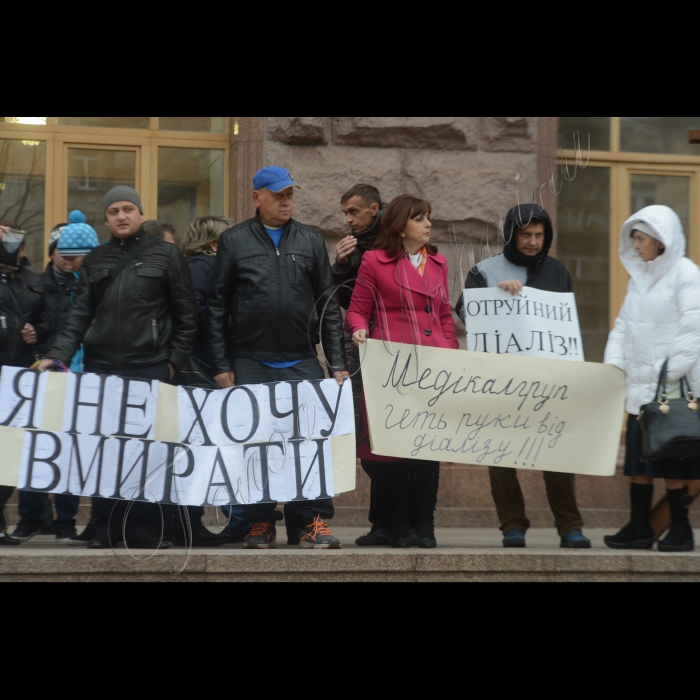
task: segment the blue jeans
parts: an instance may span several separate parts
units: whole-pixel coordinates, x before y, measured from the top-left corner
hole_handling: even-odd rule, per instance
[[[20,491],[19,498],[19,515],[23,519],[39,522],[43,522],[44,504],[47,494],[31,492]],[[79,511],[80,503],[80,497],[60,494],[54,494],[54,504],[57,516],[53,523],[54,528],[59,525],[68,524],[74,524],[75,518]]]
[[[252,530],[253,526],[246,514],[246,506],[222,506],[221,511],[228,521],[227,530]]]

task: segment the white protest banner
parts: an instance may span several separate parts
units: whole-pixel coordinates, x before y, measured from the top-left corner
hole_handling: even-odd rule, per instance
[[[0,378],[0,438],[11,447],[3,456],[0,483],[29,491],[188,505],[220,505],[319,499],[354,490],[356,470],[354,411],[350,381],[341,389],[334,380],[280,382],[218,391],[172,387],[147,380],[133,380],[86,374],[42,375],[27,369],[3,368]]]
[[[625,379],[621,371],[611,366],[429,348],[369,341],[362,367],[373,454],[390,457],[602,476],[613,476],[616,471],[624,411]]]
[[[527,287],[516,297],[499,288],[477,289],[464,290],[464,299],[469,349],[476,352],[515,355],[584,362],[583,344],[577,310],[575,295],[547,292]]]

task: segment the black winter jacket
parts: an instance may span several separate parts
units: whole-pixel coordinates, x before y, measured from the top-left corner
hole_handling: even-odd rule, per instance
[[[111,270],[145,234],[143,230],[128,239],[115,239],[94,250],[85,258],[77,294],[64,326],[47,355],[68,365],[82,342],[85,349],[85,362],[92,370],[107,371],[146,367],[167,361],[180,371],[194,349],[197,331],[197,309],[190,272],[183,256],[176,246],[161,242],[152,245],[127,267],[108,289],[95,310],[95,294],[104,292]]]
[[[338,290],[338,298],[343,309],[349,309],[355,284],[365,253],[373,250],[378,236],[382,218],[389,204],[383,203],[380,208],[374,224],[369,230],[356,236],[358,243],[356,248],[345,263],[336,262],[332,268],[335,283],[337,286],[346,285],[349,289],[343,288]]]
[[[23,341],[21,334],[24,324],[29,324],[35,327],[38,345],[46,342],[51,335],[51,319],[42,289],[42,277],[24,268],[17,272],[0,276],[0,366],[30,367],[35,361],[34,348]]]
[[[345,370],[346,366],[343,345],[343,331],[340,307],[335,296],[328,300],[334,283],[324,239],[321,235],[293,220],[287,224],[277,250],[258,216],[224,233],[220,240],[208,302],[206,329],[210,360],[214,376],[232,371],[231,358],[244,358],[272,362],[289,362],[314,357],[319,339],[319,318],[328,302],[321,333],[326,358],[335,371]]]
[[[207,305],[207,299],[214,270],[215,260],[215,256],[209,256],[201,254],[187,258],[187,263],[191,273],[198,310],[199,326],[197,340],[195,348],[195,353],[203,359],[207,361],[208,357],[205,332],[205,325]]]
[[[53,273],[53,264],[51,262],[42,276],[43,291],[51,318],[52,333],[49,339],[44,343],[35,347],[36,356],[43,357],[50,348],[64,324],[77,290],[78,280],[71,274],[65,284],[59,285]]]

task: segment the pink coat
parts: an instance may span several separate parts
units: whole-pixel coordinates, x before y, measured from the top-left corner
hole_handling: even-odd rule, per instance
[[[351,333],[370,329],[370,320],[375,323],[370,338],[398,343],[453,349],[459,349],[450,303],[447,260],[441,254],[429,255],[426,265],[425,276],[421,276],[408,258],[392,259],[383,251],[375,250],[365,254],[347,317],[347,324]]]

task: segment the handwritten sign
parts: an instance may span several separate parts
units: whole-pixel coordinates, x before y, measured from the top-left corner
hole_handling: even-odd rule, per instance
[[[584,362],[583,344],[574,294],[562,294],[547,292],[526,287],[517,298],[498,288],[465,290],[464,299],[469,349],[476,352],[524,356]]]
[[[625,383],[624,374],[612,366],[569,362],[553,362],[540,359],[429,348],[369,341],[363,364],[363,375],[373,454],[406,459],[427,460],[612,477],[616,471],[624,411]]]
[[[186,505],[226,505],[313,500],[355,490],[355,421],[350,382],[341,389],[334,380],[281,382],[217,391],[174,387],[147,380],[134,380],[87,374],[41,375],[30,370],[4,367],[0,379],[0,436],[13,449],[3,456],[0,483],[29,491]]]

